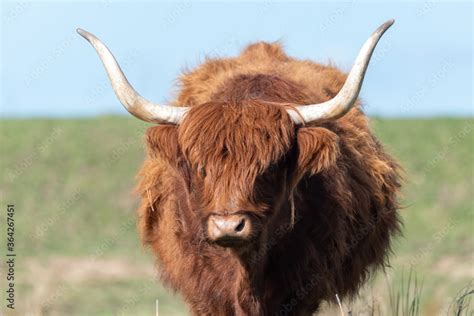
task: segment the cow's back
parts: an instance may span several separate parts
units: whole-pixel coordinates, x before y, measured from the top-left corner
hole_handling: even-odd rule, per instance
[[[308,60],[297,60],[286,55],[280,43],[271,43],[260,42],[247,46],[237,58],[208,58],[203,64],[191,71],[184,73],[180,79],[180,92],[174,104],[184,106],[192,106],[214,101],[224,101],[244,99],[256,99],[274,101],[283,101],[297,104],[318,103],[329,99],[336,95],[344,83],[346,76],[337,69],[331,66],[324,66]]]

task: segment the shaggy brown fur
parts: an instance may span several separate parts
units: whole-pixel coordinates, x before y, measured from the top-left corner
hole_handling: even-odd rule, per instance
[[[279,44],[258,43],[249,46],[236,58],[210,60],[181,78],[181,91],[175,103],[192,107],[180,126],[152,126],[147,133],[148,157],[139,175],[138,189],[143,199],[139,210],[139,227],[142,239],[157,256],[163,280],[173,289],[181,293],[195,315],[308,315],[315,311],[323,300],[333,300],[336,293],[341,297],[354,295],[372,270],[385,265],[391,238],[400,228],[396,198],[400,185],[397,165],[384,151],[369,129],[367,119],[357,106],[341,119],[318,126],[294,126],[286,111],[289,106],[322,102],[335,96],[344,83],[345,75],[334,68],[287,57]],[[239,250],[220,247],[207,242],[204,225],[210,213],[229,214],[241,210],[250,212],[256,228],[251,246]]]

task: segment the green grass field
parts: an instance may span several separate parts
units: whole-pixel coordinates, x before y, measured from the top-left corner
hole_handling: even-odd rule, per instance
[[[16,314],[22,315],[27,312],[40,315],[154,315],[156,300],[159,300],[160,315],[187,315],[186,307],[180,298],[158,284],[151,254],[140,245],[135,226],[136,197],[132,195],[136,173],[144,157],[143,136],[146,125],[131,118],[103,117],[95,119],[61,120],[1,120],[1,179],[0,194],[4,210],[7,204],[15,204],[16,244]],[[444,314],[456,293],[473,280],[473,187],[474,119],[383,120],[372,119],[373,129],[388,151],[397,158],[405,169],[407,181],[403,191],[404,236],[396,241],[387,279],[393,289],[401,282],[402,272],[406,277],[411,267],[423,285],[420,301],[423,315]],[[388,288],[383,276],[379,275],[363,293],[382,305],[387,302]],[[5,278],[2,270],[1,309],[5,309]],[[5,211],[1,214],[3,235],[4,233]],[[2,257],[6,237],[1,236]]]

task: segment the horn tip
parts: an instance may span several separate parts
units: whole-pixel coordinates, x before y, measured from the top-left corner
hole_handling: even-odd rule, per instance
[[[76,31],[77,33],[87,40],[89,40],[89,39],[91,35],[91,34],[83,29],[79,28],[77,28]]]
[[[375,30],[374,35],[378,34],[378,36],[382,34],[387,30],[394,24],[395,20],[393,19],[389,19],[381,25]]]
[[[395,19],[394,20],[393,18],[388,20],[382,25],[387,28],[391,26],[395,23]]]

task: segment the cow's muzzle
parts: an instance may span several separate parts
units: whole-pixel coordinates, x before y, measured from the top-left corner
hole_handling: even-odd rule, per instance
[[[210,215],[207,221],[207,234],[210,241],[224,247],[236,247],[241,246],[247,242],[248,242],[252,234],[252,223],[248,215],[242,214],[234,214],[230,215]]]

